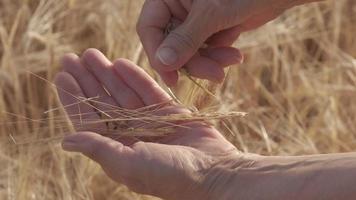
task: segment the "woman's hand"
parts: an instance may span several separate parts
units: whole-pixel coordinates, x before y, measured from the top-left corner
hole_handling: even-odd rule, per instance
[[[243,163],[241,156],[233,145],[226,140],[216,129],[203,122],[188,122],[181,124],[182,128],[176,128],[175,132],[164,137],[118,137],[114,139],[102,136],[106,129],[106,123],[91,123],[102,119],[96,110],[105,111],[115,118],[118,113],[110,112],[113,108],[139,109],[143,107],[170,101],[170,98],[144,70],[127,60],[120,59],[112,64],[106,57],[97,50],[89,49],[80,58],[73,54],[66,55],[63,59],[63,72],[58,73],[55,80],[58,89],[59,97],[69,116],[80,132],[67,136],[63,142],[63,148],[68,151],[80,152],[99,163],[108,175],[114,180],[125,184],[131,189],[139,193],[148,194],[168,199],[208,199],[207,195],[224,186],[220,181],[220,168],[228,163],[239,165]],[[170,103],[161,109],[160,115],[186,113],[190,111]],[[84,101],[91,98],[100,103],[94,105]]]
[[[224,78],[224,73],[223,68],[233,64],[242,62],[243,58],[239,50],[230,46],[237,39],[240,33],[249,30],[256,28],[277,17],[287,9],[295,5],[302,3],[301,0],[232,0],[146,0],[142,10],[140,18],[137,25],[137,30],[152,67],[156,69],[166,83],[171,86],[177,82],[178,76],[177,70],[183,67],[193,76],[217,82],[221,82]],[[166,29],[170,24],[174,24],[174,28],[167,36]],[[200,48],[205,46],[209,48]]]

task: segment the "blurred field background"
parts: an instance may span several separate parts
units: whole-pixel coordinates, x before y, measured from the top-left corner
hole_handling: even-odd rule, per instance
[[[58,58],[67,52],[75,52],[79,54],[88,47],[96,47],[113,59],[120,57],[128,58],[149,70],[153,76],[135,31],[135,25],[143,0],[89,0],[0,0],[0,191],[0,199],[19,200],[78,199],[134,199],[154,199],[135,194],[111,181],[104,175],[98,166],[79,155],[68,154],[62,151],[58,139],[51,142],[40,142],[44,139],[62,136],[68,127],[58,127],[52,118],[64,112],[44,114],[45,111],[59,106],[54,90],[49,84],[31,75],[29,71],[50,80],[59,69]],[[215,105],[215,110],[222,111],[234,110],[249,112],[248,118],[240,119],[230,119],[227,123],[234,135],[217,121],[217,126],[241,151],[269,155],[294,155],[356,151],[356,0],[331,0],[326,2],[295,8],[289,11],[275,21],[255,31],[243,34],[235,45],[243,50],[247,59],[242,66],[232,66],[225,82],[222,86],[206,84],[208,89],[215,90],[218,100],[211,100],[188,80],[182,80],[175,90],[181,100],[188,106],[194,105],[201,109]],[[23,145],[15,145],[9,135],[13,136],[19,143],[30,143]],[[32,119],[44,119],[42,124]]]

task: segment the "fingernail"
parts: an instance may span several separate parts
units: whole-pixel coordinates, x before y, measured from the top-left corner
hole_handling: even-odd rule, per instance
[[[157,56],[162,63],[166,65],[173,65],[177,61],[178,57],[177,53],[173,49],[165,47],[158,50]]]

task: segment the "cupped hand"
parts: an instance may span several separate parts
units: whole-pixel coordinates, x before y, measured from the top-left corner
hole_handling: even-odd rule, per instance
[[[152,67],[157,71],[168,86],[175,85],[178,79],[178,74],[177,70],[184,67],[188,72],[192,76],[217,82],[221,82],[225,76],[223,68],[236,63],[241,63],[243,58],[239,50],[230,46],[238,38],[240,33],[256,28],[279,16],[283,11],[290,7],[292,1],[274,0],[253,1],[249,0],[146,0],[141,13],[137,26],[137,30]],[[167,35],[167,27],[172,26],[176,27]]]
[[[102,115],[97,110],[108,111],[110,107],[119,107],[127,109],[135,109],[170,101],[170,96],[161,89],[158,85],[144,70],[127,60],[120,59],[112,63],[102,54],[94,49],[89,49],[80,57],[73,54],[66,55],[62,61],[63,71],[57,74],[55,81],[61,101],[73,123],[77,126],[78,132],[70,135],[65,138],[62,144],[65,150],[82,153],[101,165],[108,176],[114,180],[123,183],[133,190],[139,193],[148,194],[167,199],[208,199],[209,193],[219,187],[223,187],[223,183],[219,182],[220,177],[219,166],[231,161],[238,163],[241,156],[233,145],[226,140],[215,128],[203,122],[184,122],[184,127],[177,127],[173,133],[160,137],[138,138],[129,136],[113,138],[103,136],[106,125],[105,123],[89,123],[101,119]],[[170,102],[160,115],[187,113],[191,112]],[[103,103],[94,105],[90,102],[83,100],[92,98]]]

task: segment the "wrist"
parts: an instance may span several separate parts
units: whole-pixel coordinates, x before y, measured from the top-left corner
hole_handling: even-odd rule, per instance
[[[244,176],[245,176],[244,172],[252,167],[256,161],[262,158],[261,156],[249,154],[242,154],[231,156],[223,159],[218,163],[213,166],[205,176],[203,183],[203,193],[205,194],[203,199],[212,200],[217,200],[215,199],[224,200],[243,199],[244,190],[249,188],[245,186],[246,182],[242,181]],[[248,176],[249,180],[254,177]]]
[[[212,167],[206,175],[206,179],[204,183],[205,199],[212,200],[259,199],[269,200],[280,199],[286,199],[290,200],[297,199],[338,199],[341,195],[342,199],[354,199],[356,192],[351,188],[355,183],[356,172],[355,168],[356,164],[355,153],[347,154],[305,156],[292,157],[263,156],[243,154],[225,160]]]

